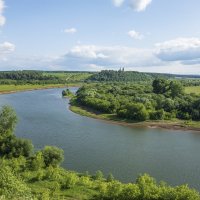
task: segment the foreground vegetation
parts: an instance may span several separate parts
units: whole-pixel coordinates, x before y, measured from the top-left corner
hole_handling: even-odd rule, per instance
[[[187,185],[172,187],[163,182],[157,183],[155,179],[146,174],[138,177],[135,183],[124,184],[114,179],[111,173],[106,178],[101,171],[97,171],[95,175],[90,175],[88,172],[81,174],[66,170],[60,167],[60,165],[64,158],[62,150],[56,147],[47,146],[38,151],[34,150],[32,143],[28,140],[18,138],[14,135],[14,131],[17,120],[16,115],[12,108],[5,106],[0,111],[0,199],[24,200],[27,199],[42,200],[55,199],[78,200],[84,199],[99,200],[200,200],[200,195],[197,191],[190,189]]]

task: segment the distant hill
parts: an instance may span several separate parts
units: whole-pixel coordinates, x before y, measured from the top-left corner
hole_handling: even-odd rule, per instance
[[[159,77],[166,78],[175,78],[175,75],[167,74],[150,73],[146,73],[133,71],[127,71],[121,70],[117,71],[111,70],[103,70],[102,72],[96,73],[89,77],[86,81],[95,81],[99,82],[103,81],[107,82],[111,81],[122,82],[126,82],[143,81],[150,81],[154,79]]]

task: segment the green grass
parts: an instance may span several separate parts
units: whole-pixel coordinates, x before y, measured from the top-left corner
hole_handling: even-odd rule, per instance
[[[200,94],[200,86],[192,86],[190,87],[185,87],[185,92],[189,94],[191,93]]]
[[[46,72],[42,74],[46,76],[51,76],[56,77],[62,80],[70,82],[82,82],[86,79],[90,77],[93,74],[85,72],[81,73],[81,72],[74,73],[58,72],[59,73],[51,72],[53,73],[49,72]]]
[[[76,86],[80,86],[81,84],[82,83],[70,84],[70,83],[66,85],[62,84],[53,84],[37,85],[28,84],[24,85],[0,85],[0,93],[5,93],[14,92],[30,90],[40,89],[57,88],[61,87],[65,88],[63,87]]]

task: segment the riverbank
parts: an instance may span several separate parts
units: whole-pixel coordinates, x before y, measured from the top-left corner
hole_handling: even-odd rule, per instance
[[[169,121],[165,120],[157,121],[153,121],[137,122],[129,120],[121,119],[116,116],[117,115],[109,114],[104,114],[100,113],[88,108],[79,106],[80,105],[70,105],[69,109],[73,112],[80,115],[93,118],[96,119],[102,120],[109,123],[115,124],[132,127],[137,127],[156,128],[169,129],[174,130],[193,131],[200,131],[200,122],[186,121],[184,121],[176,119]]]
[[[18,92],[29,91],[45,89],[59,88],[74,87],[80,87],[81,84],[79,83],[75,84],[77,83],[73,83],[69,84],[55,84],[39,85],[31,85],[33,84],[27,85],[29,84],[25,85],[0,85],[0,95],[5,94],[15,93]]]

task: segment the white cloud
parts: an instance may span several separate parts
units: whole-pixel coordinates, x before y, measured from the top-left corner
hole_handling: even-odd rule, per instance
[[[117,7],[119,7],[123,4],[125,0],[112,0],[114,5]]]
[[[136,30],[132,30],[128,32],[128,35],[132,38],[138,40],[140,40],[144,38],[144,35],[139,32],[135,31]]]
[[[3,42],[5,43],[0,44],[0,64],[1,66],[1,62],[6,62],[10,60],[8,58],[10,54],[14,51],[15,51],[15,45],[11,43],[7,42]]]
[[[151,4],[152,0],[130,0],[130,4],[131,8],[132,8],[136,11],[139,12],[144,11],[147,7],[148,6]]]
[[[128,67],[144,67],[153,65],[154,66],[158,65],[161,61],[154,55],[152,50],[150,49],[142,49],[134,48],[123,46],[105,46],[85,45],[80,45],[73,47],[70,51],[63,56],[56,60],[56,65],[68,67],[72,70],[72,66],[76,67],[76,69],[81,70],[93,70],[98,68],[99,70],[102,69],[117,69],[121,66]]]
[[[193,74],[200,74],[200,39],[196,38],[180,38],[156,44],[154,47],[148,49],[144,48],[137,48],[125,46],[109,46],[87,45],[77,45],[70,49],[66,54],[52,57],[44,56],[21,56],[10,53],[15,50],[15,46],[7,41],[0,45],[0,70],[21,69],[41,69],[41,65],[43,70],[77,70],[84,71],[88,70],[95,71],[99,71],[103,69],[112,69],[116,70],[124,66],[126,70],[130,70],[152,72],[172,73]]]
[[[177,38],[177,39],[166,41],[165,42],[156,44],[156,52],[157,57],[164,61],[179,61],[184,63],[185,64],[200,64],[200,39],[198,38]]]
[[[77,32],[77,29],[75,28],[68,28],[70,29],[65,29],[64,32],[66,33],[73,34]]]
[[[3,17],[3,13],[5,6],[4,0],[0,0],[0,26],[3,26],[5,24],[6,20],[4,16]]]
[[[13,52],[15,49],[15,45],[11,43],[7,42],[3,42],[5,43],[0,44],[0,56]]]

